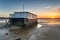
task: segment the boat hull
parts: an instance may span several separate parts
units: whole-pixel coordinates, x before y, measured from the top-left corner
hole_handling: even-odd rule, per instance
[[[9,21],[9,25],[12,26],[26,26],[34,24],[35,26],[37,23],[37,19],[33,19],[21,18],[10,18]]]

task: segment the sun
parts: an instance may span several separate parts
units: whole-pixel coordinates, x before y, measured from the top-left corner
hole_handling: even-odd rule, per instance
[[[55,18],[55,16],[51,16],[51,18]]]
[[[50,18],[54,19],[52,18],[56,18],[56,15],[55,14],[51,14],[50,17]]]

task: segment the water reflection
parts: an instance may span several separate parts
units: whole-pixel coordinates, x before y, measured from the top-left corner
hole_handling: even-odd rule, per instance
[[[60,19],[40,19],[37,21],[41,24],[50,25],[59,25],[60,23]]]
[[[37,24],[37,28],[39,28],[43,26],[41,24]]]
[[[50,25],[55,25],[55,24],[59,25],[60,23],[60,22],[52,21],[48,22],[50,23],[46,23]]]

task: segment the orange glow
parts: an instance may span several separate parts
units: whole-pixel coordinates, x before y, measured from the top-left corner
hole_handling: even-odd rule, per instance
[[[46,13],[42,13],[38,14],[38,18],[60,18],[60,14],[59,13],[51,12],[44,12]]]
[[[52,14],[48,15],[38,15],[38,18],[60,18],[60,15]]]
[[[56,14],[52,14],[48,16],[50,16],[50,18],[56,18],[57,17]]]
[[[52,14],[48,15],[38,15],[38,18],[59,18],[59,16],[55,14]]]

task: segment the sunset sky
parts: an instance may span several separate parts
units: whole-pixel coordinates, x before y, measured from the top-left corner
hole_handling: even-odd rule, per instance
[[[0,17],[8,17],[10,13],[11,14],[12,13],[13,15],[14,12],[18,12],[23,11],[23,3],[24,5],[24,11],[27,11],[35,14],[39,17],[37,18],[60,18],[60,0],[0,0]]]

